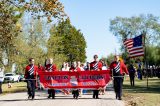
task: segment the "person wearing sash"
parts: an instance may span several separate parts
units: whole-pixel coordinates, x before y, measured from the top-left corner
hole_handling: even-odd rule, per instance
[[[94,61],[90,63],[90,70],[97,71],[103,70],[102,69],[102,63],[98,61],[98,55],[94,55],[94,57],[93,55]],[[98,99],[99,97],[98,98],[99,92],[99,90],[97,89],[95,90],[93,90],[93,98],[94,98]]]
[[[53,59],[51,58],[48,59],[48,64],[46,65],[45,70],[48,72],[53,72],[57,70],[57,68],[55,64],[53,64]],[[51,98],[51,96],[53,100],[55,97],[55,90],[53,89],[48,89],[48,95],[49,93],[48,98]]]
[[[35,65],[34,64],[34,58],[30,58],[29,61],[29,65],[26,66],[25,71],[25,78],[27,83],[28,95],[28,99],[32,98],[31,99],[33,100],[35,96],[35,92],[36,82],[36,77],[38,69],[39,68]]]
[[[110,67],[111,71],[111,75],[113,78],[114,89],[116,94],[116,99],[121,100],[122,98],[121,99],[122,94],[122,90],[123,76],[124,73],[128,74],[128,71],[126,66],[122,60],[121,62],[118,55],[116,55],[115,57],[114,55],[114,60],[111,64]]]

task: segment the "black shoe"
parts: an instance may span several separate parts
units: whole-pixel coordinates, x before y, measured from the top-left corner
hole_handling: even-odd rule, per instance
[[[118,100],[122,100],[122,98],[118,98]]]
[[[76,96],[76,99],[78,99],[78,96]]]
[[[92,98],[95,99],[94,95]]]
[[[49,100],[51,97],[51,95],[49,95],[48,98]]]
[[[32,96],[28,96],[28,99],[32,98],[30,97]]]
[[[117,93],[116,95],[116,99],[118,99]]]
[[[32,97],[32,100],[34,100],[34,97]]]
[[[55,97],[52,97],[52,99],[55,99]]]
[[[101,99],[98,97],[96,97],[96,99]]]

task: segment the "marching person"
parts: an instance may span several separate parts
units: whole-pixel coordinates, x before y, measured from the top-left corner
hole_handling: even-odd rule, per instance
[[[70,70],[70,72],[75,72],[80,71],[80,68],[77,67],[77,62],[73,62],[71,65]],[[78,89],[74,89],[72,90],[73,98],[78,99],[79,94],[79,90]],[[74,86],[77,84],[73,83],[73,87]],[[75,80],[74,77],[73,80]]]
[[[37,86],[38,90],[43,90],[43,86],[42,88],[40,81],[40,77],[39,72],[44,72],[45,70],[43,66],[39,63],[38,64],[38,71],[37,82]]]
[[[57,68],[55,64],[53,64],[53,59],[51,58],[48,59],[48,64],[46,66],[45,70],[49,72],[53,72],[57,70]],[[51,98],[51,96],[53,100],[55,97],[55,90],[53,89],[48,89],[48,95],[49,93],[48,98]]]
[[[93,59],[94,57],[94,61],[90,63],[90,69],[95,71],[99,71],[102,70],[102,63],[98,61],[98,55],[94,55]],[[99,93],[99,90],[93,90],[93,98],[94,98],[98,99],[99,97],[98,98]]]
[[[131,86],[134,86],[135,73],[136,72],[132,63],[131,63],[128,68],[129,73],[130,81]]]
[[[116,99],[121,100],[122,92],[122,88],[123,74],[124,73],[128,74],[128,70],[127,70],[126,66],[123,61],[120,61],[119,56],[116,55],[114,58],[114,60],[111,64],[110,67],[112,75],[112,76],[114,79],[113,80],[114,84],[114,88],[116,95]]]
[[[86,66],[84,68],[85,71],[89,71],[90,69],[90,63],[88,62],[86,62]]]
[[[82,71],[84,71],[83,64],[82,65],[80,61],[77,62],[76,70],[77,72]],[[79,96],[83,95],[83,89],[82,88],[78,90],[78,94]]]
[[[39,68],[35,65],[34,64],[34,58],[30,58],[29,61],[29,65],[26,66],[25,71],[25,77],[27,84],[28,94],[28,96],[29,94],[28,99],[32,98],[32,101],[34,99],[35,95],[36,80],[36,76],[38,69]]]
[[[64,61],[63,66],[61,70],[64,71],[69,71],[70,68],[68,62],[65,63]]]
[[[62,66],[61,72],[62,71],[68,71],[68,73],[70,68],[68,62],[64,62]],[[69,89],[62,89],[62,91],[64,94],[65,95],[69,95],[70,92]]]

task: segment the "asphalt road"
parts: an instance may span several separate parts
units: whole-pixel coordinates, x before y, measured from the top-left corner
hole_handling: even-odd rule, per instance
[[[47,96],[47,91],[42,91],[40,92],[36,92],[35,100],[28,100],[27,97],[28,97],[26,92],[19,93],[15,93],[3,95],[0,96],[0,106],[124,106],[124,102],[119,100],[116,100],[115,97],[115,93],[112,91],[106,91],[105,95],[99,95],[100,99],[92,99],[92,95],[91,93],[82,95],[78,100],[73,98],[71,94],[69,95],[63,95],[62,93],[56,94],[56,95],[55,99],[48,99]]]

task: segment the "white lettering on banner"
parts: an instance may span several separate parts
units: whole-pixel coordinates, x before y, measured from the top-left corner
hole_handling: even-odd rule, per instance
[[[84,80],[89,80],[87,79],[93,80],[104,79],[106,77],[103,75],[83,75],[79,76],[79,79]]]
[[[93,85],[91,86],[95,85],[99,85],[97,83],[93,82],[82,82],[83,87],[84,86],[89,85]]]
[[[51,83],[48,85],[53,86],[67,86],[67,83]]]
[[[69,78],[69,76],[44,76],[45,80],[52,80],[50,79],[57,80],[68,80]]]

